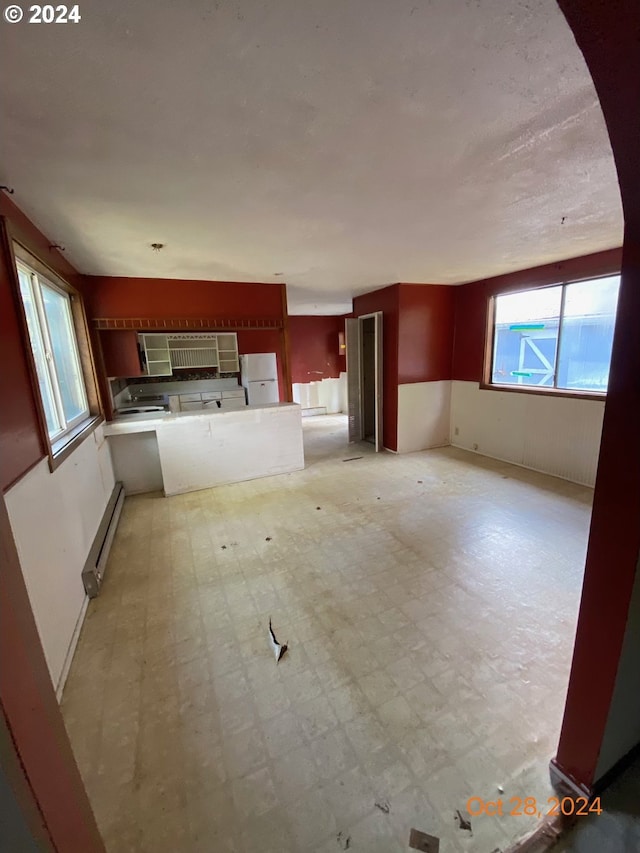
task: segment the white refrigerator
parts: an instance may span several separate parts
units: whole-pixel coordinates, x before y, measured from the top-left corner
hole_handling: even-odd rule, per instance
[[[276,353],[260,353],[240,355],[241,381],[247,393],[247,400],[249,405],[261,405],[279,402],[279,392],[276,357]]]

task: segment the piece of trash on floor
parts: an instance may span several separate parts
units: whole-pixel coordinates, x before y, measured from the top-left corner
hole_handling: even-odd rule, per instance
[[[504,788],[502,785],[498,785],[497,788],[498,792],[502,794],[503,794],[505,789]]]
[[[381,801],[376,801],[374,806],[385,814],[390,814],[390,806],[389,801],[383,800]]]
[[[377,499],[378,500],[382,499],[378,496]]]
[[[412,828],[410,832],[409,845],[413,849],[420,851],[423,853],[439,853],[440,846],[440,842],[438,838]]]
[[[265,539],[265,541],[269,542],[272,541],[272,537],[268,536]]]
[[[423,481],[422,480],[418,480],[417,483],[419,484],[423,484]]]
[[[351,836],[346,836],[341,832],[339,832],[336,837],[336,839],[342,850],[348,850],[351,845]]]
[[[269,637],[271,646],[275,656],[276,662],[279,662],[288,649],[288,644],[280,644],[277,640],[272,628],[271,618],[269,621]]]
[[[352,457],[344,459],[343,458],[343,462],[348,462],[355,461],[365,458],[362,456],[358,456],[356,457]]]
[[[459,827],[461,830],[468,831],[472,834],[472,826],[470,821],[463,816],[460,810],[456,810],[456,815],[453,816],[458,818],[459,823]]]
[[[316,510],[321,510],[321,508],[322,507],[318,506],[317,505]]]
[[[222,550],[226,550],[227,548],[227,546],[226,545],[222,545],[221,548]]]

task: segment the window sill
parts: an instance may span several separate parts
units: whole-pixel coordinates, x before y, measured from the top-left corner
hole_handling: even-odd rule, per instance
[[[570,398],[574,399],[589,400],[604,402],[606,399],[606,392],[592,392],[576,391],[567,389],[545,388],[530,386],[523,386],[504,384],[496,384],[480,382],[479,386],[481,390],[498,391],[513,393],[521,393],[540,396]]]
[[[93,433],[96,428],[105,420],[101,415],[91,415],[59,439],[55,441],[50,445],[49,459],[49,467],[51,472],[55,471],[86,438]]]

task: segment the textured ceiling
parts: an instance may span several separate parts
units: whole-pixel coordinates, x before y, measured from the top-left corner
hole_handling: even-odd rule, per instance
[[[301,0],[189,0],[144,0],[110,3],[82,2],[79,25],[0,25],[2,111],[0,180],[15,187],[15,201],[51,239],[66,246],[68,259],[85,273],[232,280],[287,281],[292,313],[337,313],[348,307],[350,296],[397,281],[456,283],[621,245],[622,211],[610,145],[591,79],[567,24],[553,0],[326,0],[312,4]],[[155,241],[167,244],[159,254],[148,248]]]

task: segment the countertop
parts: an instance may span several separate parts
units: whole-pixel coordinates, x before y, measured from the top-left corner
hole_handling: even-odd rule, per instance
[[[131,415],[116,416],[113,421],[105,423],[103,428],[105,436],[118,435],[155,431],[160,423],[171,423],[179,420],[190,419],[229,418],[233,417],[241,419],[244,415],[261,411],[288,408],[300,408],[299,404],[288,402],[249,406],[239,409],[223,409],[213,408],[184,412],[150,412]]]

